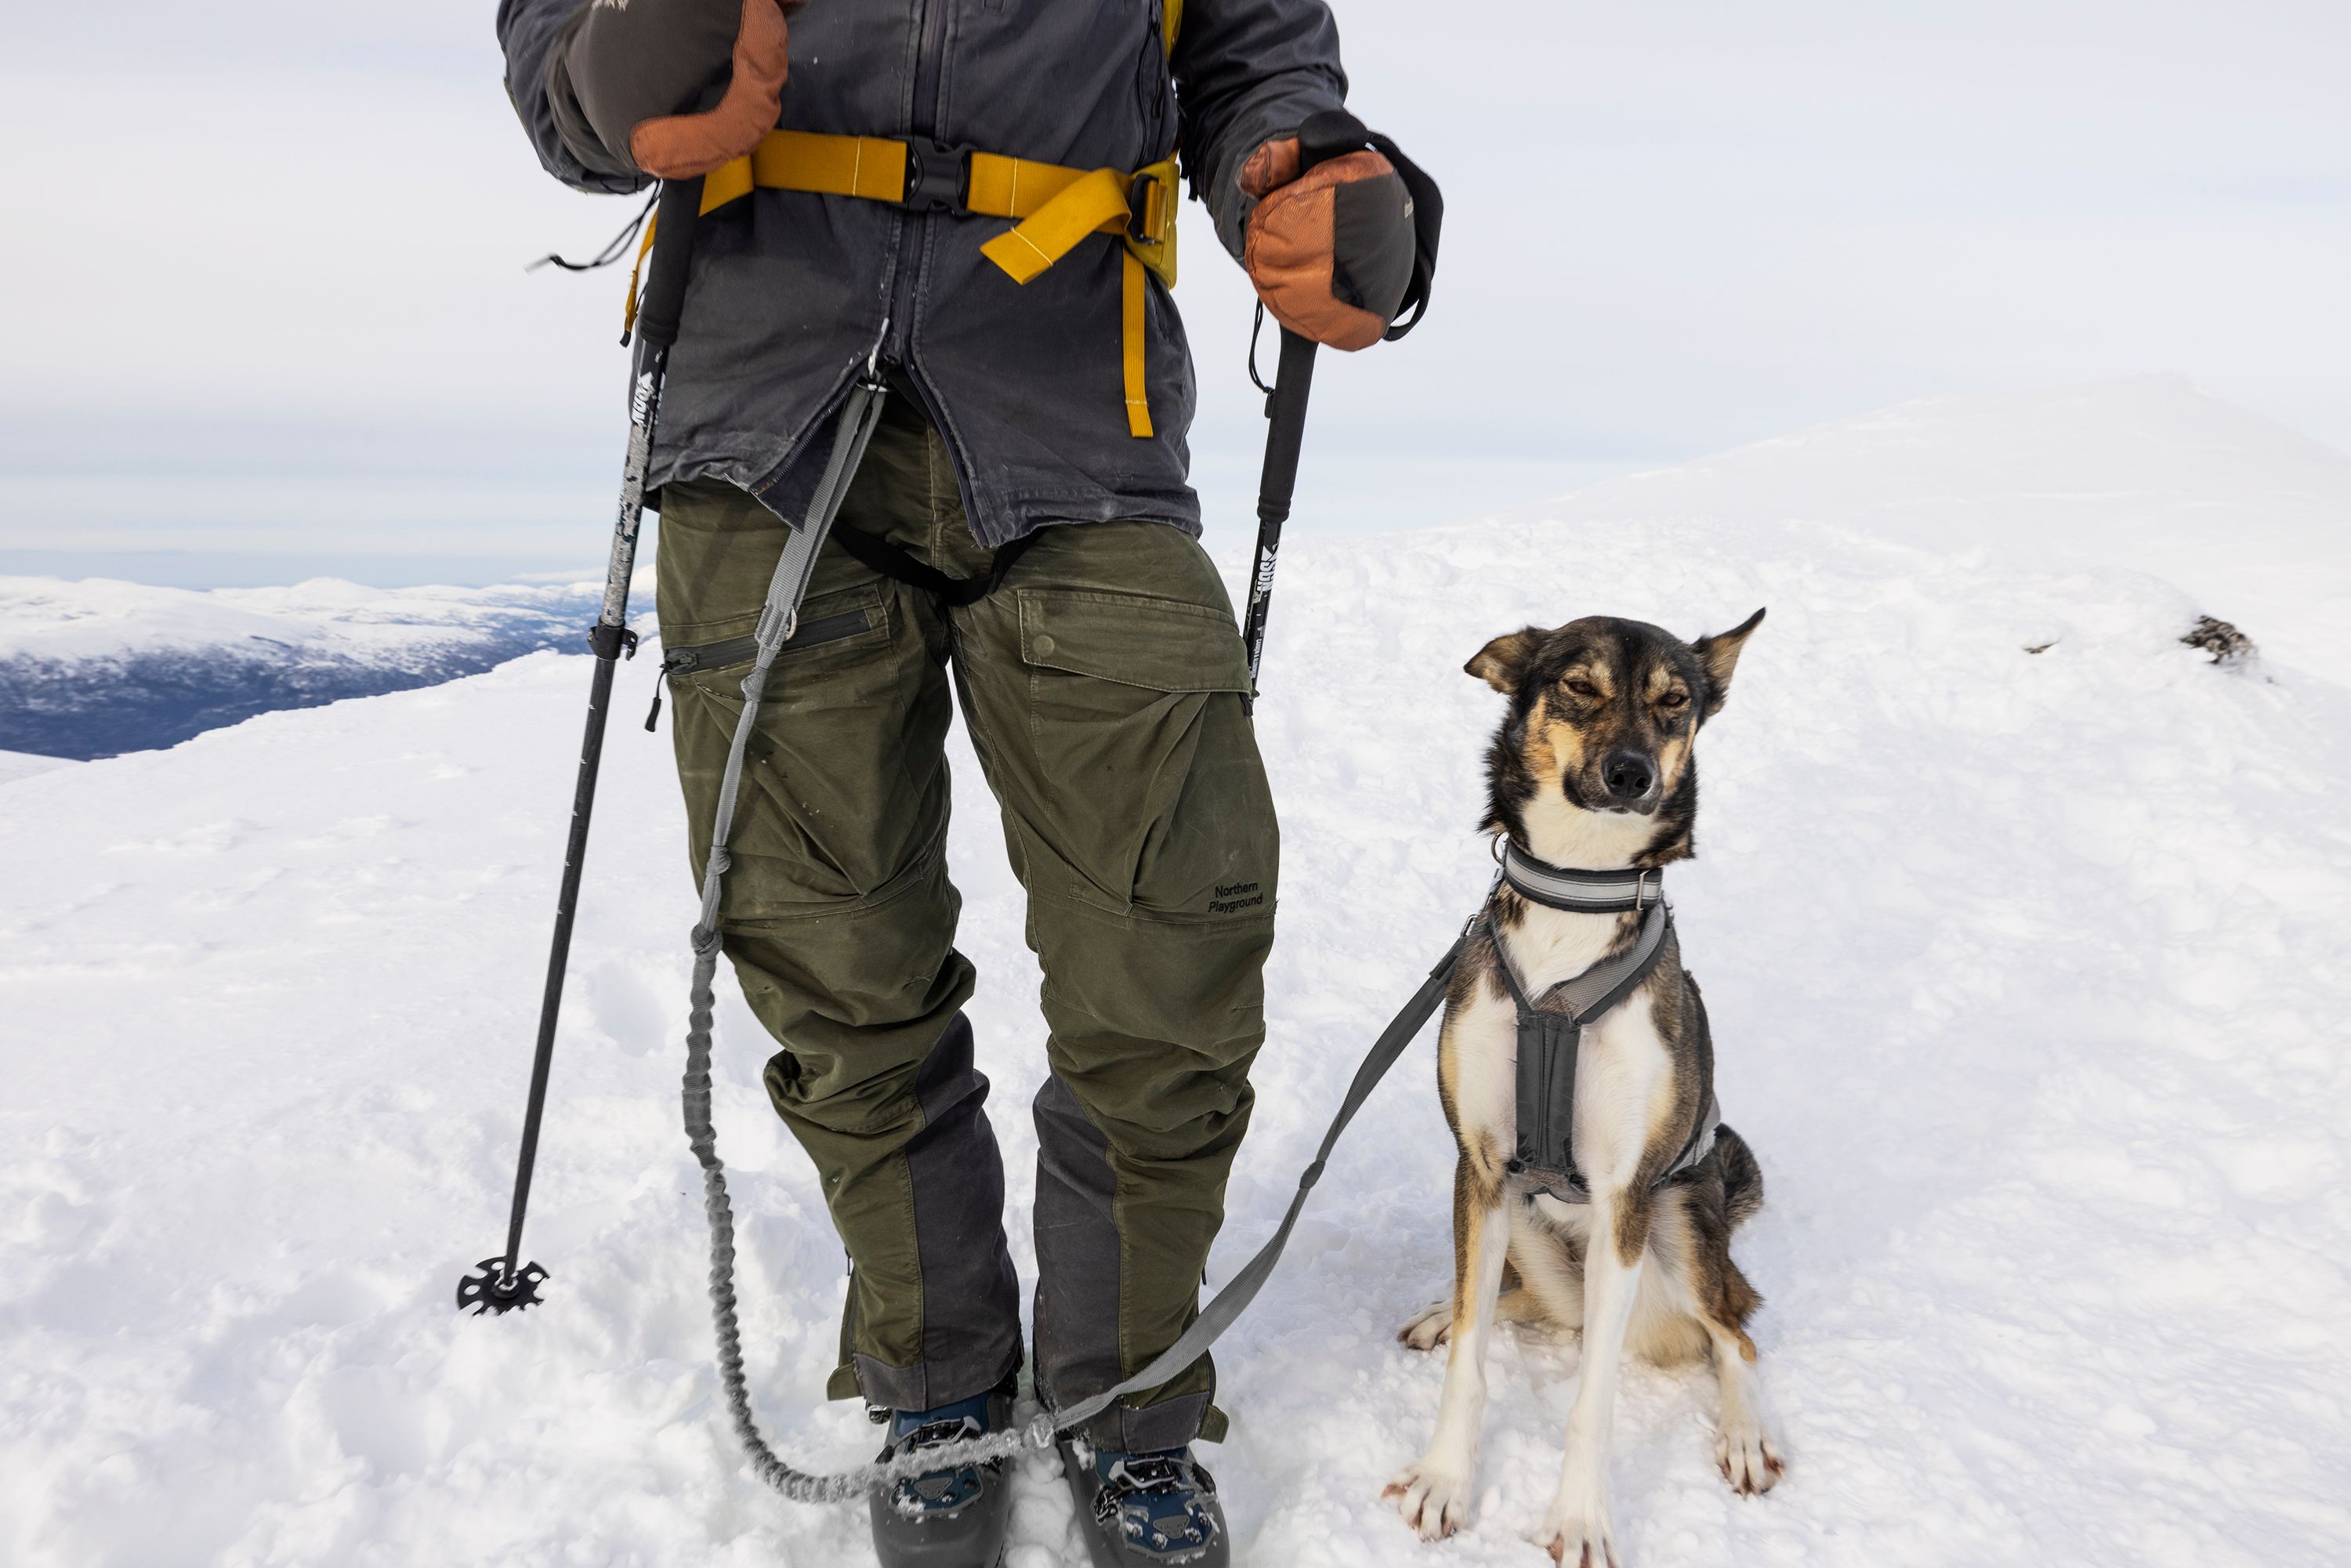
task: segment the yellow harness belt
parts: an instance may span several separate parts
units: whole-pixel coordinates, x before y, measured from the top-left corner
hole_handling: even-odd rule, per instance
[[[1172,158],[1127,174],[1110,168],[1083,170],[988,153],[926,146],[896,140],[777,130],[768,133],[752,153],[705,176],[701,209],[705,214],[763,188],[853,197],[916,208],[939,208],[1013,220],[1014,225],[981,246],[982,253],[1017,283],[1026,284],[1094,234],[1115,235],[1123,246],[1122,293],[1124,404],[1131,435],[1148,438],[1153,433],[1145,392],[1146,272],[1172,288],[1176,276],[1177,164]],[[653,243],[653,225],[648,222],[639,260]]]

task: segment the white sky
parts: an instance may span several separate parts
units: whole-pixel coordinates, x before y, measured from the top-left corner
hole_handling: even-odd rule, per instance
[[[1322,366],[1295,527],[1397,527],[1476,513],[1909,398],[2171,371],[2307,434],[2351,448],[2351,5],[2324,3],[1686,3],[1422,5],[1340,0],[1357,110],[1412,150],[1446,185],[1449,216],[1436,310],[1412,339]],[[489,0],[346,8],[250,0],[228,8],[133,2],[109,7],[11,7],[0,24],[0,132],[18,152],[0,291],[12,307],[0,384],[0,567],[255,580],[324,569],[383,581],[596,563],[623,438],[617,276],[524,275],[520,263],[549,248],[591,252],[625,217],[626,203],[569,193],[540,174],[502,96]],[[1261,424],[1239,364],[1249,296],[1201,222],[1189,230],[1182,300],[1200,360],[1204,405],[1193,443],[1216,545],[1247,537]],[[162,551],[235,552],[235,561],[159,559]]]

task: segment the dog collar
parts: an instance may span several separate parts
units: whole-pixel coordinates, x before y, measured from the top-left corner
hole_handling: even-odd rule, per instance
[[[1637,912],[1663,901],[1662,869],[1596,871],[1556,866],[1521,852],[1506,837],[1497,840],[1503,880],[1514,892],[1534,903],[1566,912],[1598,914]]]

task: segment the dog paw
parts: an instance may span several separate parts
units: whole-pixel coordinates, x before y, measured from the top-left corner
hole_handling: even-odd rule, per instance
[[[1561,1568],[1623,1568],[1604,1500],[1594,1500],[1577,1506],[1562,1498],[1554,1501],[1537,1542]]]
[[[1771,1490],[1785,1471],[1785,1462],[1773,1438],[1758,1421],[1726,1422],[1717,1432],[1715,1446],[1718,1465],[1725,1479],[1741,1495],[1759,1495]]]
[[[1454,1534],[1468,1519],[1471,1476],[1468,1467],[1451,1467],[1426,1457],[1400,1472],[1385,1488],[1382,1496],[1394,1500],[1405,1522],[1425,1541],[1434,1541]]]
[[[1450,1336],[1451,1309],[1449,1302],[1438,1302],[1405,1323],[1397,1333],[1397,1341],[1416,1350],[1427,1351],[1445,1343]]]

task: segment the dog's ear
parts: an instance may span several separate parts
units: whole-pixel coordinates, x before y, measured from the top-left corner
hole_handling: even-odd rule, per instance
[[[1728,631],[1702,638],[1691,646],[1707,677],[1708,690],[1701,716],[1708,719],[1720,710],[1745,643],[1764,619],[1766,610],[1760,608],[1746,622]]]
[[[1464,666],[1466,673],[1482,679],[1498,691],[1507,695],[1514,694],[1527,667],[1547,633],[1541,628],[1531,626],[1493,639]]]

